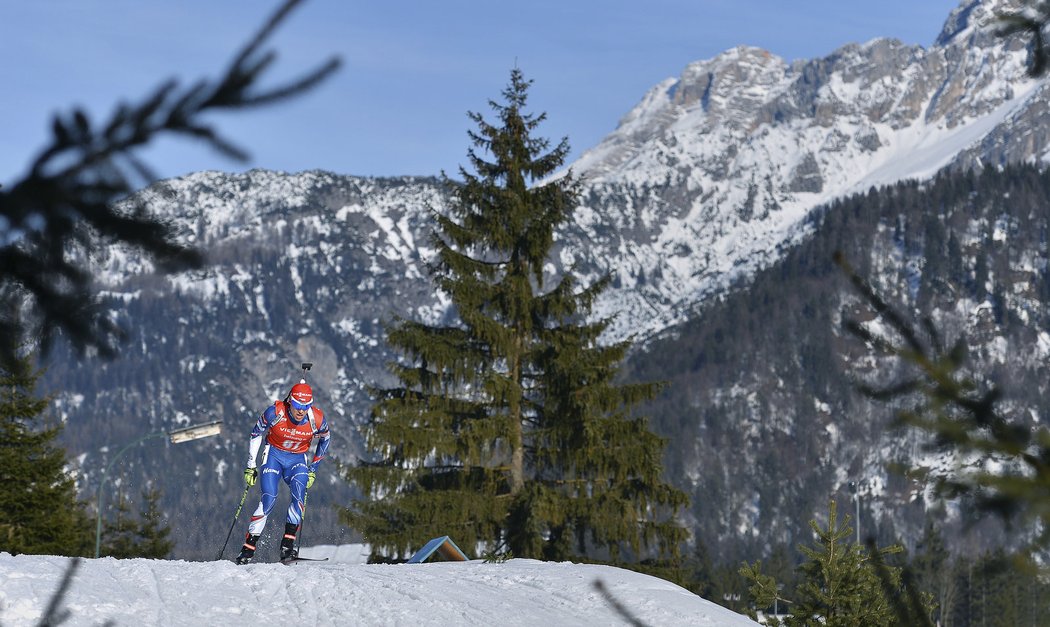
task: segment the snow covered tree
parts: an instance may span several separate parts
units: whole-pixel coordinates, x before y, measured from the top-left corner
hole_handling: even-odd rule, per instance
[[[77,556],[87,555],[93,544],[93,526],[77,497],[75,482],[66,471],[65,451],[53,445],[61,427],[43,427],[38,423],[50,400],[36,396],[34,390],[41,373],[34,371],[29,358],[23,358],[11,367],[0,370],[0,550],[14,554],[43,554]]]
[[[500,122],[491,125],[478,113],[469,114],[478,130],[470,132],[472,174],[461,167],[462,185],[445,179],[454,192],[450,215],[436,215],[435,257],[429,269],[439,289],[451,299],[455,321],[435,325],[398,318],[388,330],[388,342],[404,356],[391,367],[400,385],[377,390],[366,441],[376,460],[349,470],[348,478],[362,488],[366,497],[345,513],[346,522],[363,532],[377,559],[401,557],[435,536],[450,535],[463,547],[487,546],[490,551],[535,558],[558,559],[587,555],[618,560],[626,547],[637,557],[649,546],[673,556],[686,533],[673,519],[687,497],[662,480],[663,441],[648,430],[646,419],[632,416],[632,407],[656,392],[653,384],[618,385],[613,379],[630,343],[600,344],[598,340],[609,321],[588,322],[594,300],[608,284],[608,279],[581,288],[571,271],[552,279],[548,269],[556,230],[568,221],[575,206],[576,182],[569,176],[546,180],[562,165],[568,150],[567,139],[554,146],[532,134],[545,117],[524,112],[530,82],[515,68],[501,103],[489,102]]]

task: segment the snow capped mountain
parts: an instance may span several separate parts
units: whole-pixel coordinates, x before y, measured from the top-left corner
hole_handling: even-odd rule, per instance
[[[589,280],[611,271],[616,284],[598,303],[598,315],[617,315],[609,339],[651,334],[685,318],[697,303],[766,267],[807,234],[804,222],[814,208],[849,194],[911,178],[927,178],[946,166],[967,167],[1043,159],[1050,137],[1045,123],[1050,97],[1043,84],[1024,75],[1028,52],[1023,39],[1003,39],[994,34],[994,15],[1021,7],[1016,0],[969,0],[952,12],[935,44],[929,50],[888,39],[846,45],[823,59],[789,62],[758,48],[741,46],[687,66],[679,77],[666,79],[653,88],[608,137],[568,168],[586,183],[575,223],[560,237],[558,272],[575,263]],[[443,192],[433,180],[412,191],[378,181],[311,172],[292,175],[255,171],[234,178],[236,190],[225,189],[231,176],[211,171],[166,182],[154,209],[185,225],[189,240],[210,244],[266,232],[275,237],[298,232],[291,256],[310,256],[320,251],[310,238],[332,236],[332,224],[365,218],[384,243],[374,251],[403,266],[404,277],[425,278],[421,263],[428,255],[429,211],[444,206]],[[339,207],[338,193],[330,188],[326,200],[335,216],[316,213],[317,188],[357,187],[362,201]],[[110,264],[116,283],[138,268]],[[427,313],[434,316],[441,307],[437,299]]]
[[[1042,158],[1048,137],[1045,124],[1048,93],[1043,84],[1024,75],[1027,50],[1020,39],[1003,40],[992,33],[993,15],[1019,3],[970,1],[953,11],[935,45],[927,49],[884,38],[845,46],[824,58],[790,63],[761,49],[741,46],[711,59],[689,64],[678,78],[668,79],[655,86],[608,137],[573,164],[571,169],[588,183],[575,230],[568,236],[562,261],[598,271],[613,271],[620,283],[600,303],[605,313],[621,312],[614,336],[633,331],[645,335],[687,318],[692,305],[767,266],[808,232],[801,226],[812,209],[835,198],[909,178],[927,178],[945,166],[991,165]]]
[[[247,454],[247,435],[262,409],[298,379],[299,362],[310,361],[319,404],[333,419],[332,459],[323,468],[311,498],[310,529],[326,542],[347,543],[334,506],[345,506],[352,495],[336,472],[336,462],[356,463],[370,406],[366,387],[389,382],[383,324],[398,316],[436,322],[447,314],[447,300],[430,285],[426,272],[432,211],[444,211],[449,199],[436,178],[369,179],[317,171],[292,174],[255,170],[242,174],[203,172],[157,184],[145,191],[151,207],[205,252],[210,263],[203,271],[159,277],[140,255],[114,247],[101,258],[103,295],[131,336],[120,360],[86,365],[61,350],[52,357],[45,384],[58,394],[56,408],[67,425],[64,440],[79,465],[85,491],[93,491],[114,450],[146,433],[222,417],[227,427],[222,439],[183,446],[140,447],[128,452],[113,486],[134,497],[147,480],[160,481],[180,557],[214,558],[214,538],[226,535],[230,506],[243,487],[240,464]],[[937,42],[927,49],[885,39],[846,45],[823,59],[790,62],[746,45],[688,66],[679,77],[659,82],[622,120],[617,130],[567,168],[584,181],[576,221],[559,236],[553,273],[575,264],[585,282],[611,272],[612,286],[597,303],[596,315],[615,316],[609,338],[650,338],[769,267],[813,233],[815,209],[828,201],[907,178],[931,176],[940,169],[1045,160],[1050,94],[1043,83],[1025,77],[1026,42],[998,38],[991,32],[993,12],[1015,9],[1020,2],[967,0],[951,13]],[[192,471],[197,481],[179,481],[162,471],[174,467]],[[743,397],[776,385],[772,379],[738,390]],[[694,467],[678,469],[693,487],[701,473]],[[822,403],[803,403],[823,421]],[[690,441],[674,441],[673,446],[692,449]]]

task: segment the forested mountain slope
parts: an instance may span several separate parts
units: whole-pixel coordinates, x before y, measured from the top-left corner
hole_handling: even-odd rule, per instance
[[[649,407],[657,431],[670,438],[668,470],[693,497],[693,515],[699,539],[707,543],[737,543],[738,551],[755,555],[771,541],[795,544],[808,539],[806,521],[825,512],[828,498],[851,503],[849,481],[861,483],[861,530],[889,539],[916,540],[928,508],[938,509],[923,486],[886,470],[891,461],[913,461],[929,467],[944,461],[936,451],[926,451],[917,433],[888,429],[896,411],[892,405],[872,401],[856,391],[855,381],[886,382],[899,378],[899,363],[883,360],[842,328],[843,319],[872,320],[872,314],[831,259],[838,250],[903,313],[915,321],[929,315],[949,344],[961,336],[969,342],[972,372],[1005,389],[1004,411],[1013,420],[1025,425],[1046,421],[1050,315],[1047,237],[1050,232],[1050,175],[1033,167],[1009,167],[999,171],[945,173],[926,183],[908,182],[839,201],[813,215],[814,235],[748,284],[697,310],[693,319],[646,343],[629,361],[629,379],[668,381],[666,392]],[[953,528],[960,522],[958,511],[932,513]]]

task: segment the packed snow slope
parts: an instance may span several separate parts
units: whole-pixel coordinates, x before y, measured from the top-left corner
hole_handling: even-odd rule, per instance
[[[516,559],[504,563],[448,562],[411,565],[368,565],[334,561],[284,566],[276,562],[238,566],[232,563],[101,558],[81,560],[56,613],[69,612],[65,625],[161,625],[170,626],[286,624],[319,625],[628,625],[631,619],[618,612],[594,585],[598,580],[634,619],[648,625],[675,625],[744,627],[758,624],[661,579],[613,567]],[[40,624],[73,559],[53,556],[15,556],[0,552],[0,624],[11,626]]]

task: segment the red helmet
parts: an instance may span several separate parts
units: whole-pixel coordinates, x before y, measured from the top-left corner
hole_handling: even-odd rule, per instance
[[[304,410],[309,409],[312,404],[313,398],[312,388],[302,380],[291,388],[288,398],[291,405],[295,409]]]

